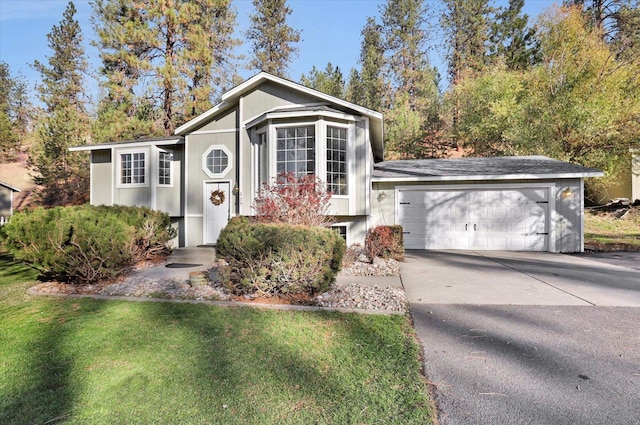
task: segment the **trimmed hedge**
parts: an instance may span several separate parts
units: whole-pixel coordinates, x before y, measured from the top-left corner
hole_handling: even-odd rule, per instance
[[[283,224],[270,224],[252,223],[245,217],[236,217],[230,221],[222,231],[217,242],[216,252],[218,257],[223,259],[230,265],[219,270],[219,280],[236,295],[252,294],[262,296],[305,294],[310,295],[326,291],[333,282],[335,275],[340,268],[343,256],[346,248],[344,240],[334,231],[327,228],[295,226]]]
[[[58,207],[49,209],[39,208],[13,215],[11,221],[0,230],[0,239],[7,250],[19,261],[25,262],[40,271],[43,275],[58,280],[71,282],[84,283],[114,278],[128,271],[139,261],[153,258],[168,252],[167,244],[175,235],[175,231],[170,224],[170,219],[167,214],[145,208],[117,206],[112,207],[83,205],[70,207]]]

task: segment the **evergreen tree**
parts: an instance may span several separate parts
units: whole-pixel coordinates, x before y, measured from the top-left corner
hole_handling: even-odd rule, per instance
[[[288,6],[286,0],[252,0],[255,8],[255,13],[250,15],[251,25],[245,35],[251,44],[251,50],[253,57],[248,65],[249,69],[265,71],[278,76],[287,77],[287,70],[292,59],[298,55],[298,49],[295,44],[301,41],[300,32],[289,26],[286,21],[292,11]]]
[[[98,45],[103,63],[103,72],[106,77],[104,86],[107,91],[104,116],[125,121],[114,130],[117,137],[120,130],[136,133],[149,126],[150,122],[159,121],[161,130],[166,135],[172,134],[176,126],[209,108],[214,98],[231,84],[230,72],[235,58],[230,52],[239,42],[232,38],[236,15],[229,0],[168,0],[163,2],[155,1],[140,3],[133,0],[96,0],[94,7],[93,24],[99,37]],[[147,77],[152,77],[155,84],[144,86]],[[135,124],[136,119],[141,120],[140,125]]]
[[[338,98],[344,98],[345,94],[345,84],[342,73],[338,66],[334,67],[329,61],[324,71],[320,71],[314,65],[308,75],[302,75],[300,81],[302,85],[309,87]]]
[[[488,4],[488,0],[443,0],[445,10],[440,21],[446,35],[445,42],[449,50],[447,55],[450,80],[454,86],[458,84],[466,77],[478,74],[486,63],[486,47],[489,36],[489,26],[491,9]]]
[[[356,68],[352,68],[350,72],[349,78],[345,90],[345,99],[350,102],[363,106],[365,106],[366,100],[364,96],[365,92],[365,88],[360,74]]]
[[[42,84],[38,86],[40,98],[45,106],[45,110],[37,121],[35,142],[30,153],[29,164],[37,173],[33,180],[42,188],[37,192],[44,205],[59,205],[86,200],[88,186],[89,168],[86,155],[69,152],[69,147],[84,144],[89,134],[89,119],[86,112],[83,85],[83,79],[88,67],[82,42],[81,28],[74,18],[76,11],[73,3],[69,2],[59,25],[55,25],[47,36],[52,55],[48,57],[47,65],[37,61],[32,65],[42,75]]]
[[[361,80],[360,84],[362,92],[361,97],[361,105],[377,111],[381,110],[385,88],[383,72],[384,62],[384,41],[382,37],[382,28],[373,18],[369,17],[365,26],[361,31],[362,39],[361,50],[359,60],[361,66],[361,70],[359,76]],[[350,77],[350,85],[356,86],[354,81]]]
[[[8,63],[0,62],[0,163],[13,159],[27,135],[30,118],[31,107],[27,95],[26,84],[21,77],[12,77]]]
[[[522,13],[522,9],[524,5],[524,0],[509,0],[508,7],[498,9],[494,20],[491,26],[491,31],[489,49],[489,53],[492,58],[502,58],[509,69],[525,69],[540,60],[539,53],[539,44],[536,38],[535,29],[528,27],[528,16]]]
[[[430,66],[425,47],[426,10],[422,0],[388,0],[381,12],[385,51],[385,71],[388,80],[388,84],[384,107],[388,158],[418,158],[430,156],[434,150],[430,143],[436,138],[431,137],[440,130],[438,78],[436,70]]]

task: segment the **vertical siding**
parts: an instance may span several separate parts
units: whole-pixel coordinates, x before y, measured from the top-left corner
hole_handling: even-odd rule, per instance
[[[244,122],[276,107],[295,105],[318,102],[318,99],[308,95],[271,82],[266,82],[254,90],[246,94],[243,98],[243,110],[240,118],[240,122]]]
[[[12,197],[12,192],[10,189],[0,185],[0,217],[7,217],[11,215]]]
[[[91,165],[90,163],[92,177],[90,190],[91,192],[91,201],[92,205],[111,205],[112,201],[112,192],[115,186],[113,180],[111,150],[107,149],[104,150],[97,150],[91,151]]]
[[[154,164],[152,149],[151,145],[146,147],[134,148],[123,147],[118,149],[114,149],[114,158],[115,164],[114,171],[115,175],[113,176],[114,182],[114,190],[113,203],[117,205],[122,205],[137,206],[153,208],[151,195],[153,175],[152,170],[158,164]],[[125,185],[118,186],[119,181],[118,170],[118,162],[120,159],[120,154],[130,152],[130,151],[141,152],[145,152],[146,165],[148,168],[146,178],[147,180],[145,186],[135,186],[129,187]]]
[[[227,130],[236,128],[236,112],[237,112],[235,108],[232,108],[227,111],[221,113],[212,120],[196,130],[194,131],[214,131]]]
[[[155,209],[168,213],[171,217],[176,217],[181,215],[181,206],[183,202],[182,179],[181,171],[183,160],[183,146],[169,146],[165,148],[173,153],[172,176],[171,174],[172,186],[158,186],[156,189],[156,202]],[[155,162],[153,166],[157,169],[159,157],[156,155],[154,159]],[[156,175],[155,180],[152,184],[158,184]]]
[[[553,230],[552,234],[555,235],[555,252],[569,253],[582,251],[583,219],[583,214],[584,196],[581,190],[580,179],[568,179],[556,181],[556,187],[552,189],[550,204],[555,201],[555,212],[552,212],[553,218],[552,220]]]

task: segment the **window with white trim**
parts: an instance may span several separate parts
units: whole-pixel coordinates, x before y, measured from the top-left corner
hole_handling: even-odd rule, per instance
[[[341,127],[327,126],[326,141],[326,178],[327,190],[331,192],[335,195],[347,195],[347,129]]]
[[[291,172],[299,177],[304,175],[315,174],[315,126],[309,126],[276,128],[276,173],[278,174]]]
[[[224,145],[214,145],[209,147],[202,157],[202,170],[211,178],[219,178],[224,177],[231,167],[232,161],[232,154]]]
[[[120,154],[120,184],[125,185],[141,185],[146,183],[146,175],[145,152],[128,152]]]
[[[163,185],[168,186],[172,184],[172,178],[171,174],[172,168],[173,153],[169,151],[159,151],[158,162],[158,185]]]

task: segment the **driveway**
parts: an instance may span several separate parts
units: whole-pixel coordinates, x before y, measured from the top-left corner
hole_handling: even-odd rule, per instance
[[[425,374],[434,387],[442,425],[460,424],[640,424],[640,275],[639,271],[581,257],[542,253],[408,251],[401,272],[417,334],[423,346]]]

